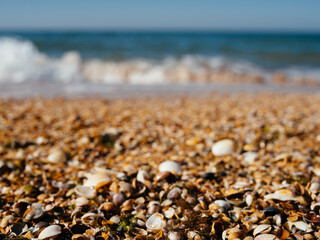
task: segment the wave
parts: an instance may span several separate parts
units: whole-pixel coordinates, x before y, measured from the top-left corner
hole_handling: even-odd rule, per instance
[[[250,62],[238,60],[238,61],[227,59],[221,56],[208,57],[193,55],[186,55],[182,57],[167,57],[160,60],[139,58],[117,62],[117,61],[98,59],[82,59],[79,53],[75,51],[65,52],[62,57],[58,58],[50,57],[39,51],[32,42],[15,38],[3,37],[0,40],[0,82],[46,81],[58,81],[62,82],[83,81],[102,83],[156,84],[175,82],[177,83],[200,82],[261,82],[270,80],[278,71],[268,71]],[[296,67],[280,69],[283,74],[291,78],[305,78],[320,79],[320,69],[300,69]]]

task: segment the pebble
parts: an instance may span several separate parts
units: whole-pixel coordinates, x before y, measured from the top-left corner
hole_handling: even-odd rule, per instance
[[[123,203],[124,203],[126,199],[126,195],[124,193],[120,192],[121,193],[117,193],[113,196],[113,200],[114,204],[118,205],[119,206]]]
[[[212,146],[212,153],[216,156],[221,156],[231,154],[235,151],[235,146],[233,140],[228,139],[224,139],[217,142]]]

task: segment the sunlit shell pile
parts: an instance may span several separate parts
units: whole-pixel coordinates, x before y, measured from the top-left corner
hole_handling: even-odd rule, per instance
[[[0,100],[0,239],[71,239],[75,240],[104,239],[247,239],[265,240],[274,239],[320,239],[320,96],[314,95],[246,94],[230,95],[216,94],[208,96],[194,96],[141,99],[122,99],[114,100],[92,99],[52,99]]]

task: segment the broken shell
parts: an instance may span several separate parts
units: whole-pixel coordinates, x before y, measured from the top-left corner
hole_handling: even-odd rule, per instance
[[[110,222],[111,221],[116,224],[120,222],[122,220],[117,216],[113,216],[110,218]]]
[[[39,234],[38,239],[44,239],[53,237],[59,235],[61,232],[61,227],[58,225],[52,225],[47,227]]]
[[[171,219],[174,215],[175,214],[175,210],[173,208],[169,207],[168,209],[163,211],[164,215],[167,219]]]
[[[271,199],[275,200],[284,201],[296,201],[300,199],[299,197],[295,197],[290,189],[280,189],[282,190],[277,190],[276,192],[269,194],[268,194],[263,197],[267,200]]]
[[[146,226],[149,230],[154,231],[160,230],[164,228],[166,224],[165,219],[164,221],[163,215],[158,213],[154,213],[154,214],[150,216],[146,222]]]
[[[276,236],[272,234],[261,234],[254,238],[254,240],[276,240],[278,239],[277,236]]]
[[[87,179],[84,183],[83,185],[87,187],[95,187],[97,188],[101,186],[110,182],[111,180],[111,178],[109,176],[110,172],[105,169],[100,168],[96,168],[96,170],[95,172],[86,174]]]
[[[168,233],[168,239],[171,240],[183,240],[184,238],[184,236],[181,232],[171,231]]]
[[[244,159],[243,157],[244,162],[250,165],[251,164],[252,164],[258,159],[259,155],[255,152],[245,152],[243,155]]]
[[[221,156],[234,153],[235,147],[235,146],[233,141],[229,139],[225,139],[217,142],[212,146],[212,153],[216,156]]]
[[[272,228],[271,225],[265,224],[261,224],[263,225],[259,225],[254,229],[253,234],[255,236],[259,234],[268,233],[270,232]]]
[[[84,214],[81,218],[82,222],[88,224],[92,224],[95,220],[97,216],[97,214],[95,213],[88,213]]]
[[[62,163],[66,162],[67,159],[65,154],[62,150],[58,149],[54,149],[56,150],[52,150],[49,155],[47,159],[48,162],[56,164],[57,163]]]
[[[228,211],[229,210],[231,206],[230,203],[224,200],[218,200],[214,201],[214,204],[216,204],[220,207],[224,209],[224,211]]]
[[[170,172],[177,173],[181,171],[181,167],[180,166],[177,162],[173,161],[164,161],[166,162],[162,162],[159,166],[159,171],[162,172]]]
[[[310,225],[302,221],[290,222],[292,221],[287,221],[284,225],[287,229],[291,231],[294,228],[292,227],[296,227],[296,228],[305,232],[311,232],[313,231]]]
[[[79,207],[81,207],[89,204],[89,200],[85,197],[80,197],[75,200],[75,205]]]
[[[24,215],[25,219],[28,220],[40,218],[43,214],[44,213],[43,209],[43,205],[39,203],[33,203],[29,209],[28,208]]]
[[[309,191],[313,193],[316,193],[320,191],[320,184],[317,182],[313,182],[310,186]]]
[[[75,191],[79,196],[84,197],[90,199],[95,197],[96,196],[96,192],[95,188],[87,186],[83,186],[79,185],[75,187]]]
[[[172,191],[171,189],[167,196],[169,200],[170,199],[175,199],[179,198],[181,194],[181,190],[180,189],[176,187],[177,188],[173,188]]]
[[[141,182],[142,183],[143,183],[148,180],[149,176],[149,174],[144,170],[139,170],[137,174],[137,181]]]

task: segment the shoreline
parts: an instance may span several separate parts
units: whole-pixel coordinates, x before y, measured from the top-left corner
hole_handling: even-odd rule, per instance
[[[184,95],[189,96],[214,93],[223,93],[227,94],[242,93],[284,93],[318,94],[320,91],[320,86],[312,86],[292,85],[286,84],[280,85],[274,84],[222,83],[199,83],[177,84],[155,84],[149,85],[145,84],[141,85],[137,84],[98,84],[83,82],[76,82],[66,83],[43,81],[36,81],[32,82],[12,83],[0,83],[0,98],[9,99],[19,99],[37,97],[51,98],[58,97],[76,98],[87,97],[100,97],[113,99],[131,97],[150,97],[155,96],[160,97],[173,96],[177,95],[182,96]]]

